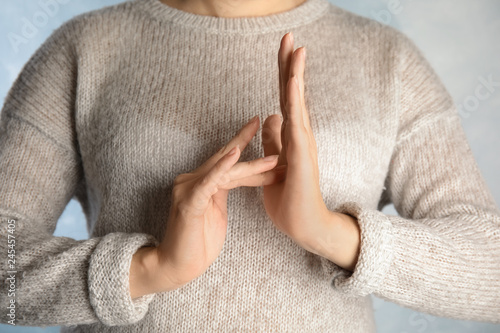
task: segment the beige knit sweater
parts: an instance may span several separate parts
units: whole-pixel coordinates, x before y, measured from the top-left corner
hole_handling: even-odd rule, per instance
[[[324,0],[309,0],[294,9],[269,16],[236,19],[196,15],[169,7],[158,0],[133,0],[76,16],[55,30],[24,66],[3,103],[0,126],[1,322],[32,326],[63,325],[63,332],[375,332],[371,294],[409,308],[439,316],[500,323],[500,213],[472,155],[453,100],[425,58],[409,38],[392,28],[343,10]],[[361,230],[361,248],[357,266],[352,274],[327,259],[307,251],[276,229],[266,214],[262,201],[262,188],[242,187],[231,190],[228,201],[229,221],[226,242],[219,257],[203,275],[174,291],[146,295],[132,301],[129,292],[129,271],[132,255],[142,246],[159,244],[169,212],[173,180],[178,174],[192,171],[217,151],[255,114],[263,121],[269,114],[280,113],[277,56],[281,36],[292,30],[296,46],[306,46],[305,96],[318,148],[321,190],[328,208],[356,216]],[[52,236],[59,217],[72,197],[80,201],[87,219],[90,240]],[[241,155],[240,162],[263,156],[260,130]],[[388,216],[379,210],[391,201],[401,216]],[[15,249],[15,262],[8,262],[7,250]]]

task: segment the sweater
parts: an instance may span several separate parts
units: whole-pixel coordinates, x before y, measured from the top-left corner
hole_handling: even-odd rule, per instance
[[[204,16],[175,9],[155,0],[132,0],[74,16],[52,32],[26,63],[10,89],[0,113],[0,165],[1,269],[0,322],[34,326],[62,326],[61,332],[376,332],[370,295],[435,316],[500,323],[500,212],[470,150],[454,101],[420,50],[409,37],[389,26],[342,9],[324,0],[310,0],[290,10],[266,16],[233,18]],[[129,273],[132,256],[140,247],[158,245],[163,238],[176,175],[193,171],[229,141],[248,120],[257,114],[261,120],[280,112],[277,55],[282,36],[292,30],[296,47],[306,46],[305,99],[317,145],[321,193],[329,210],[355,216],[361,230],[360,253],[353,273],[322,256],[306,251],[275,227],[263,208],[262,187],[238,187],[229,192],[227,237],[220,255],[205,273],[178,289],[130,298]],[[52,236],[58,219],[72,198],[81,203],[90,237],[84,240]],[[261,128],[240,156],[240,161],[249,161],[263,156]],[[392,202],[399,216],[381,213],[382,208]]]

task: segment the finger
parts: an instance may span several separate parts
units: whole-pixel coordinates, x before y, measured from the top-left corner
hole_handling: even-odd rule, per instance
[[[224,156],[233,148],[238,145],[240,150],[243,151],[258,131],[259,125],[259,118],[257,115],[256,118],[253,118],[243,126],[240,130],[237,135],[233,137],[230,141],[200,166],[192,173],[198,173],[205,174]]]
[[[196,216],[203,214],[207,207],[211,198],[218,190],[220,185],[225,184],[229,182],[226,172],[236,163],[240,155],[240,151],[238,146],[236,146],[234,151],[231,151],[216,162],[214,166],[209,170],[207,174],[197,181],[193,187],[192,195],[188,201],[189,212],[194,214]]]
[[[281,128],[282,122],[281,117],[277,114],[273,114],[266,118],[263,125],[262,130],[262,141],[264,152],[264,156],[275,155],[280,155],[282,151],[281,132],[282,126]],[[286,156],[280,156],[280,160],[278,161],[278,165],[286,164]]]
[[[264,157],[254,160],[246,162],[240,162],[234,165],[226,174],[229,181],[230,181],[247,177],[267,171],[275,167],[277,163],[278,159],[277,160],[278,155],[273,155]]]
[[[309,121],[309,116],[307,113],[305,102],[304,93],[304,84],[305,62],[305,47],[300,47],[293,52],[290,68],[290,77],[296,75],[298,79],[299,85],[299,96],[301,107],[301,111],[302,121],[307,130],[310,126]]]
[[[295,130],[299,130],[303,129],[302,107],[300,102],[298,82],[298,77],[295,75],[289,79],[287,86],[287,97],[286,112],[288,116],[288,122],[287,126],[289,125],[291,129]]]
[[[239,179],[236,179],[226,184],[219,187],[220,189],[224,189],[228,190],[239,187],[257,187],[275,184],[283,181],[286,177],[286,171],[287,167],[284,165],[273,169],[262,173]]]
[[[281,40],[280,46],[278,54],[279,77],[280,89],[280,107],[283,115],[283,119],[286,120],[285,107],[287,98],[286,97],[286,86],[289,78],[289,74],[290,62],[293,51],[293,35],[290,31],[289,33],[285,34]]]
[[[297,79],[294,75],[289,81],[287,87],[288,101],[286,109],[288,114],[289,119],[286,130],[288,139],[287,145],[287,163],[289,166],[292,162],[291,158],[295,159],[294,163],[299,163],[301,159],[305,156],[309,138],[302,121],[301,109]],[[290,156],[290,151],[293,151],[294,157]]]

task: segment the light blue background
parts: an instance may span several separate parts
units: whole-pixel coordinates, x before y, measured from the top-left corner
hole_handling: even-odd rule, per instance
[[[500,83],[500,2],[496,0],[424,0],[414,1],[408,0],[394,1],[372,0],[329,0],[334,4],[364,16],[372,18],[393,26],[407,34],[419,46],[442,79],[458,106],[463,105],[473,99],[475,89],[480,83],[479,78],[493,75],[493,81]],[[20,44],[16,50],[8,40],[8,33],[20,34],[26,18],[32,23],[34,15],[43,10],[42,3],[48,1],[21,0],[11,1],[1,0],[0,20],[0,94],[2,105],[8,90],[24,64],[51,32],[67,20],[78,14],[121,2],[120,0],[88,0],[84,1],[66,0],[50,16],[46,23],[39,25],[37,33],[24,44]],[[496,87],[490,97],[480,102],[476,109],[464,109],[462,122],[474,155],[498,205],[500,201],[500,156],[497,151],[500,144],[500,87]],[[441,332],[500,332],[500,325],[447,319],[416,312],[373,297],[378,331],[386,333]],[[89,238],[79,202],[72,200],[60,218],[54,235],[83,239]],[[0,325],[0,332],[59,332],[59,327],[34,328]],[[397,215],[392,205],[382,212]]]

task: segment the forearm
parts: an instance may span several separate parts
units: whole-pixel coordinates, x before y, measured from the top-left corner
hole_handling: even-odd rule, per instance
[[[180,287],[170,282],[167,276],[161,272],[158,262],[157,248],[152,246],[148,247],[142,247],[133,255],[130,270],[130,294],[132,299],[148,294],[172,290]]]

